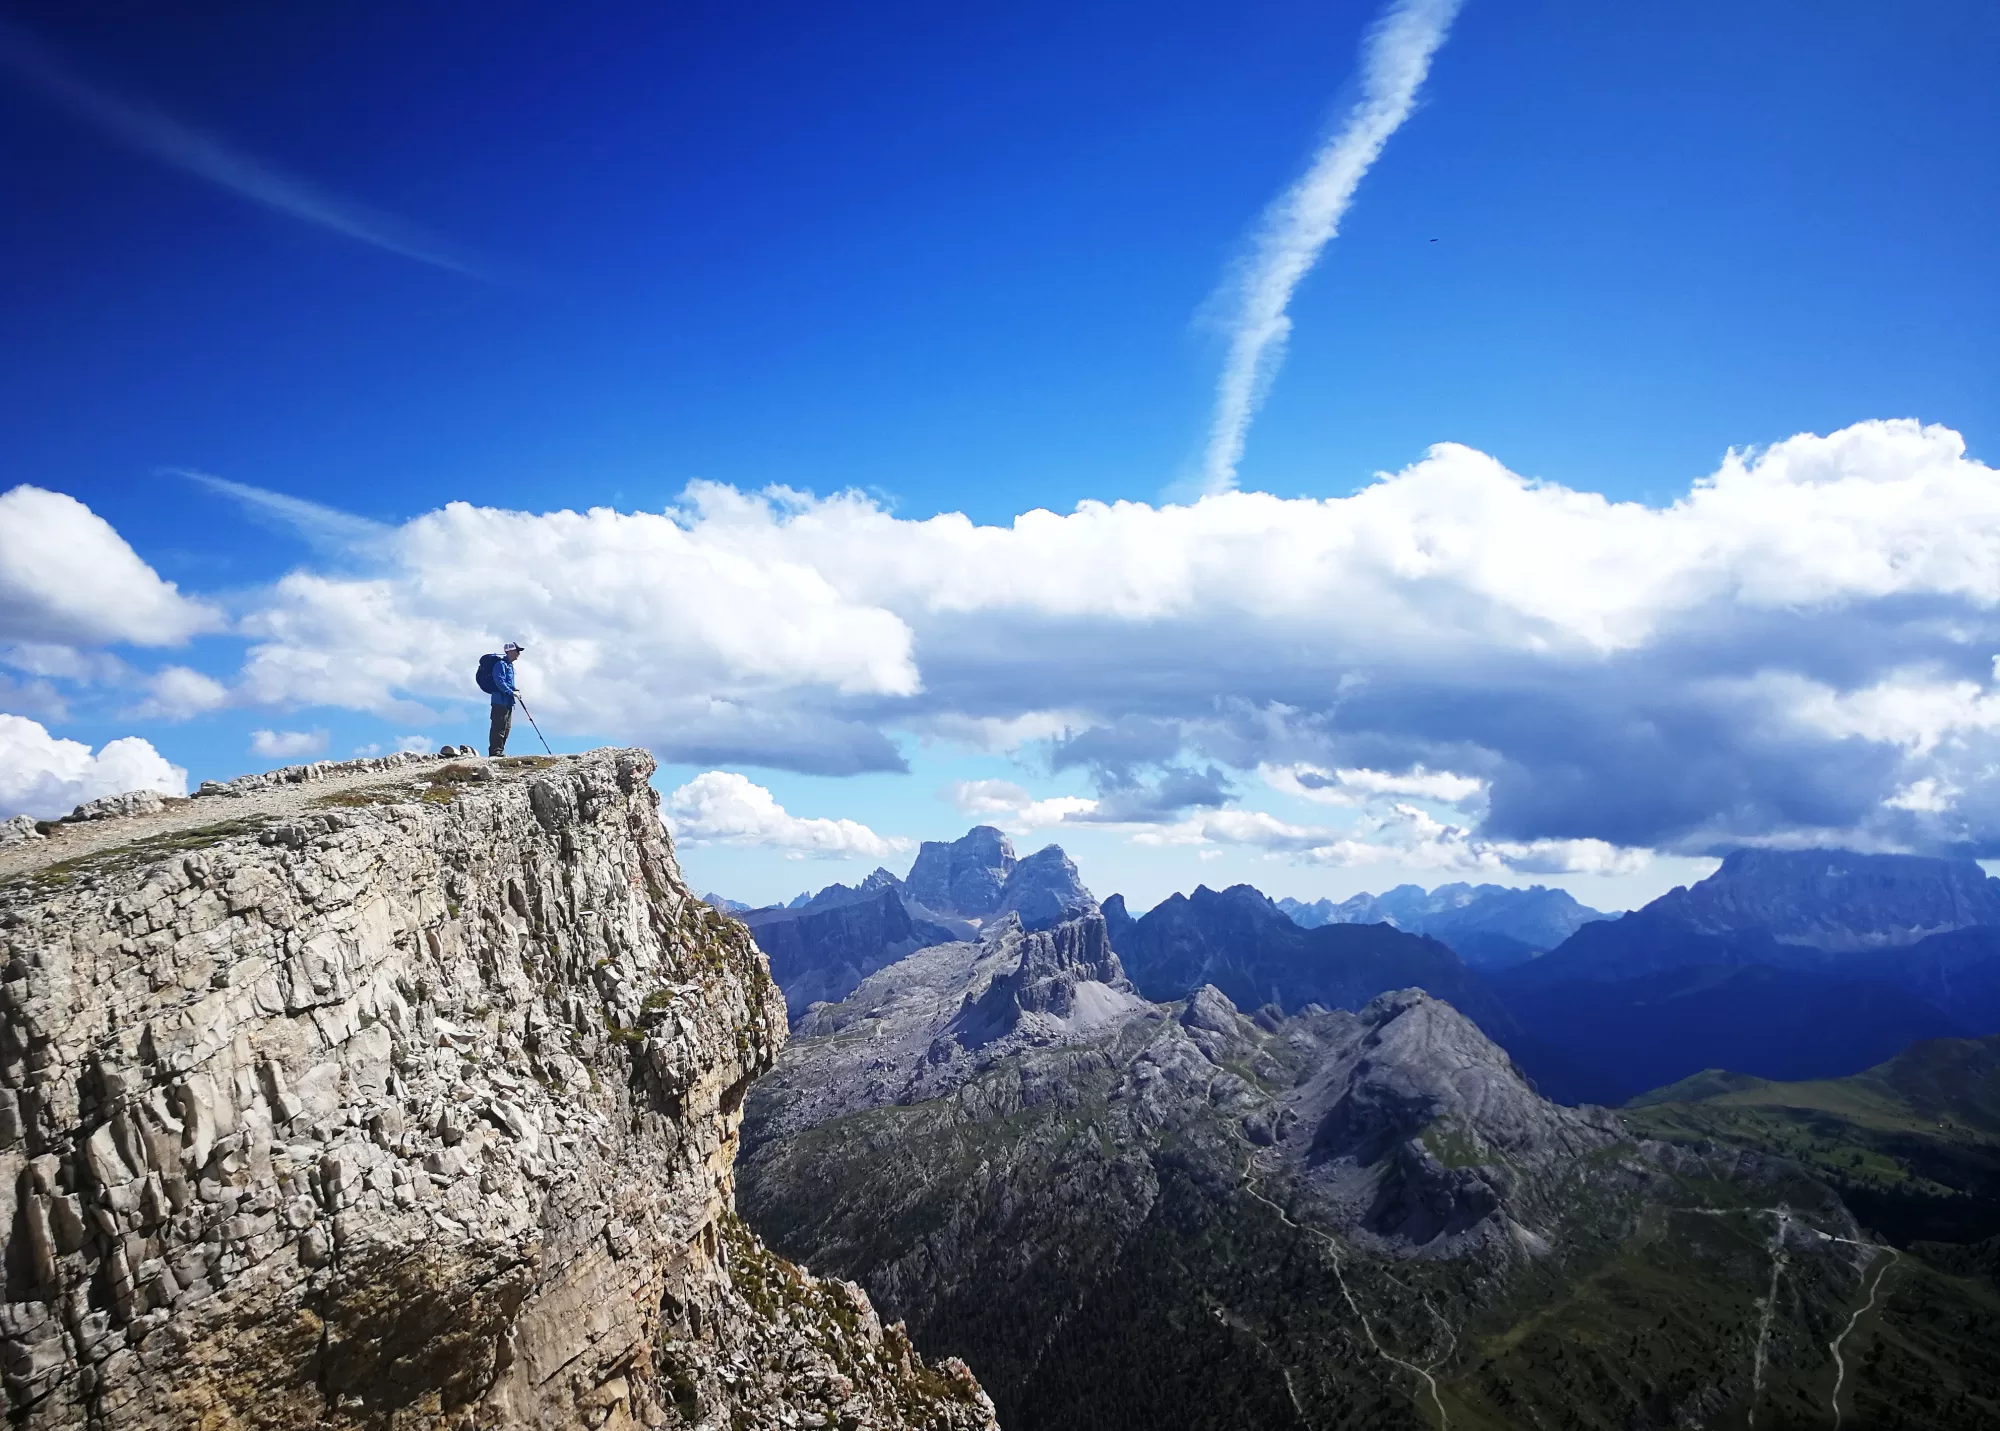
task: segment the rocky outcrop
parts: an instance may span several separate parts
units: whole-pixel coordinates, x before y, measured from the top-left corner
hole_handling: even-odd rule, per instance
[[[962,1366],[927,1367],[852,1287],[816,1280],[765,1251],[732,1216],[737,1115],[750,1081],[772,1064],[785,1037],[784,1005],[748,932],[688,893],[659,820],[644,752],[611,750],[577,758],[448,763],[432,758],[315,766],[216,787],[156,815],[73,826],[0,856],[0,1225],[6,1232],[0,1362],[14,1421],[36,1427],[990,1426],[990,1407]]]
[[[33,841],[44,838],[37,827],[39,823],[32,816],[22,815],[0,822],[0,848]]]
[[[1098,913],[1097,903],[1082,882],[1076,865],[1059,846],[1051,844],[1020,861],[1011,869],[1001,891],[995,915],[1015,914],[1030,929],[1051,927],[1059,923]]]
[[[1054,1043],[1119,1020],[1145,1007],[1111,951],[1102,919],[1094,914],[1044,931],[1025,932],[1015,920],[995,927],[982,942],[1007,949],[1015,963],[999,971],[977,996],[969,993],[958,1015],[939,1033],[940,1038],[963,1049],[983,1048],[1010,1037],[1024,1043]],[[944,1051],[933,1047],[929,1061],[939,1062]]]
[[[977,826],[955,842],[927,841],[922,844],[905,883],[907,895],[927,910],[969,918],[983,918],[997,911],[1006,881],[1016,863],[1013,847],[1003,832],[991,826]]]
[[[763,1106],[770,1121],[765,1133],[799,1131],[865,1110],[943,1097],[1014,1054],[1102,1036],[1153,1010],[1127,982],[1096,916],[1044,931],[1027,931],[1011,916],[990,925],[977,940],[940,944],[920,950],[867,977],[843,1002],[815,1005],[794,1027],[800,1053]]]

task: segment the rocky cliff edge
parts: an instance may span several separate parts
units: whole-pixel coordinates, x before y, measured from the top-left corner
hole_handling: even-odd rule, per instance
[[[991,1427],[991,1405],[961,1364],[926,1365],[850,1284],[816,1279],[767,1252],[734,1216],[732,1181],[740,1102],[784,1042],[784,1004],[747,932],[688,893],[659,820],[645,752],[610,750],[577,757],[486,761],[404,757],[255,775],[145,814],[75,825],[0,852],[0,1220],[5,1236],[0,1365],[12,1420],[34,1427]]]

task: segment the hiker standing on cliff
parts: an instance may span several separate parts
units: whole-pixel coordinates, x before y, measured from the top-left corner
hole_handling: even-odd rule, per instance
[[[482,656],[476,679],[477,685],[491,695],[491,709],[488,756],[492,759],[504,755],[517,696],[514,661],[525,649],[517,643],[509,642],[501,655]]]

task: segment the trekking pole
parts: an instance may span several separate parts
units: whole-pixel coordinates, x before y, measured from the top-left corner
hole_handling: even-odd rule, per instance
[[[523,698],[516,692],[515,700],[521,706],[523,713],[527,715],[532,726],[536,731],[538,737],[544,745],[546,751],[552,756],[553,752],[531,713],[528,709]]]

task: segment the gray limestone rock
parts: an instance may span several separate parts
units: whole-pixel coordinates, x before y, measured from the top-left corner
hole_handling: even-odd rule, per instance
[[[32,816],[21,815],[0,822],[0,847],[24,843],[44,838],[37,828],[38,823]]]
[[[784,1044],[784,1005],[747,930],[695,899],[683,884],[640,750],[446,765],[429,756],[306,766],[207,788],[195,803],[73,827],[0,858],[0,1223],[5,1235],[0,1364],[14,1423],[41,1428],[275,1427],[991,1427],[991,1407],[962,1365],[927,1366],[852,1286],[816,1279],[767,1252],[733,1215],[733,1155],[744,1092]]]
[[[83,822],[119,818],[156,813],[165,807],[170,797],[161,792],[150,790],[138,790],[99,798],[77,805],[64,820],[72,822]]]
[[[981,919],[998,911],[1004,886],[1017,861],[1010,841],[998,828],[979,825],[954,842],[924,841],[906,882],[908,896],[926,909],[944,914]]]
[[[1571,1161],[1624,1140],[1620,1124],[1603,1108],[1565,1108],[1538,1096],[1505,1053],[1451,1006],[1414,989],[1382,994],[1353,1015],[1337,1014],[1320,1019],[1322,1054],[1309,1077],[1277,1101],[1311,1136],[1287,1146],[1287,1159],[1328,1220],[1355,1235],[1371,1234],[1385,1245],[1449,1256],[1465,1243],[1505,1233],[1509,1224],[1540,1220],[1537,1196]]]
[[[1043,928],[1098,912],[1097,903],[1081,880],[1077,867],[1060,847],[1052,844],[1019,861],[1008,874],[995,910],[995,915],[1016,914],[1027,928]]]

